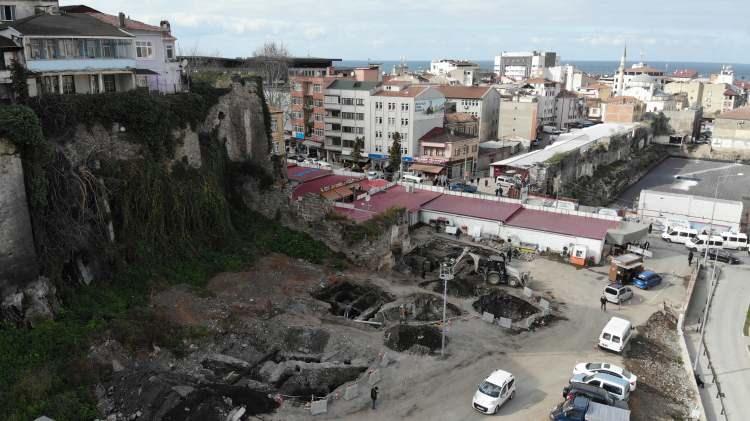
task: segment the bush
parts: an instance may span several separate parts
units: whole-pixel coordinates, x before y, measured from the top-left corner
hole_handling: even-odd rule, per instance
[[[342,237],[348,244],[353,244],[367,240],[371,240],[382,236],[388,228],[399,223],[404,217],[406,212],[405,208],[393,207],[385,211],[362,223],[355,223],[345,224],[342,229]]]

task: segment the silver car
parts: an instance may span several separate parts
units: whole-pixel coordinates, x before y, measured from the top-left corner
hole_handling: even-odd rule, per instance
[[[607,286],[604,291],[604,295],[607,301],[617,304],[619,304],[631,299],[633,296],[633,292],[631,288],[622,284],[618,283],[614,283]]]

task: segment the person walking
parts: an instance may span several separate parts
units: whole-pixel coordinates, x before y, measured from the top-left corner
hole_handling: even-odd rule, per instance
[[[376,405],[376,401],[378,397],[378,387],[376,386],[371,389],[372,411],[373,410],[375,410]]]
[[[689,253],[688,258],[689,266],[692,266],[692,261],[694,257],[694,255],[692,249]]]
[[[600,309],[605,312],[606,312],[606,308],[607,300],[605,296],[603,294],[600,298]]]
[[[402,303],[399,308],[399,323],[401,324],[405,323],[406,317],[406,310],[404,305]]]
[[[648,234],[651,234],[652,232],[653,227],[651,223],[650,223],[648,227]]]

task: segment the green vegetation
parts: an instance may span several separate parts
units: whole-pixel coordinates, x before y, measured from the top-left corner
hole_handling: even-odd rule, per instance
[[[652,129],[654,136],[665,136],[674,133],[669,124],[669,118],[662,112],[658,113],[648,113],[644,115],[644,120],[650,121]]]
[[[750,336],[750,306],[747,311],[746,322],[745,320],[744,331],[744,335],[746,336]]]
[[[393,140],[392,144],[389,149],[389,163],[390,171],[394,172],[400,170],[401,166],[402,153],[401,146],[401,138],[400,133],[394,132],[392,136]]]
[[[354,244],[368,239],[372,240],[381,236],[392,226],[397,224],[404,218],[406,211],[404,208],[393,207],[375,216],[371,219],[358,224],[354,223],[346,224],[342,230],[342,237],[348,244]],[[334,219],[338,216],[328,215],[329,219]]]
[[[572,152],[558,152],[553,155],[550,159],[546,161],[547,164],[552,165],[556,165],[560,163],[566,159],[570,154]]]
[[[30,330],[0,324],[0,420],[25,421],[45,414],[59,421],[95,419],[97,415],[92,388],[95,383],[106,380],[110,370],[94,365],[86,356],[92,341],[113,337],[130,350],[145,351],[155,344],[179,354],[184,352],[182,338],[206,336],[207,332],[170,325],[147,306],[152,292],[176,284],[188,284],[200,295],[208,279],[217,272],[242,270],[267,253],[277,252],[319,263],[335,258],[323,244],[247,210],[234,195],[234,182],[241,176],[255,177],[266,187],[274,180],[260,165],[228,163],[226,151],[214,132],[200,140],[204,165],[199,170],[182,163],[168,163],[176,144],[171,129],[196,125],[204,120],[209,107],[219,99],[221,92],[207,86],[204,92],[169,96],[151,96],[141,92],[63,97],[51,96],[31,100],[29,108],[21,106],[0,107],[0,134],[7,137],[22,150],[36,245],[43,272],[56,283],[64,309],[56,320],[38,323]],[[109,126],[116,121],[126,127],[125,140],[145,145],[144,159],[129,161],[103,161],[99,164],[74,169],[48,138],[64,138],[79,124]],[[97,280],[89,288],[69,284],[64,275],[66,262],[82,250],[111,269],[110,280]],[[115,243],[109,240],[108,225],[114,226]]]

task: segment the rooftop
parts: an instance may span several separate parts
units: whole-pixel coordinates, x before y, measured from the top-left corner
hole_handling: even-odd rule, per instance
[[[750,120],[750,105],[748,105],[729,111],[720,114],[718,118],[724,119],[743,120]]]
[[[639,102],[641,101],[636,98],[631,96],[617,96],[609,98],[606,102],[606,103],[613,104],[634,104]]]
[[[326,89],[350,90],[369,91],[381,85],[381,83],[376,81],[360,81],[344,79],[335,79]]]
[[[336,211],[359,221],[366,220],[393,207],[398,207],[405,208],[411,212],[417,211],[425,204],[441,196],[441,193],[426,190],[416,189],[412,192],[408,192],[401,186],[396,185],[384,191],[375,194],[371,196],[369,201],[363,200],[358,200],[353,203],[355,209],[342,211],[339,207]]]
[[[464,113],[459,112],[455,113],[445,113],[445,121],[448,123],[459,123],[474,122],[478,121],[478,118],[468,113]]]
[[[531,209],[522,208],[512,215],[512,216],[506,223],[506,225],[522,228],[556,233],[566,235],[601,240],[605,238],[608,230],[618,227],[619,222],[591,217],[576,216]]]
[[[429,88],[422,86],[410,86],[404,90],[394,91],[381,90],[374,94],[374,96],[393,97],[416,97]]]
[[[694,78],[698,76],[698,74],[697,70],[689,69],[681,69],[673,72],[672,76],[674,77],[683,78]]]
[[[304,167],[295,165],[287,166],[287,173],[290,180],[303,183],[308,181],[327,176],[332,174],[332,171],[315,168]]]
[[[173,38],[169,32],[163,31],[160,26],[150,25],[127,17],[125,21],[125,30],[130,30],[154,32],[162,33],[169,38]],[[89,12],[88,14],[96,18],[105,23],[115,26],[119,26],[119,18],[118,16],[97,12],[93,13]]]
[[[447,98],[476,99],[480,99],[484,97],[493,87],[478,87],[456,86],[438,86],[437,89]]]
[[[621,205],[626,206],[636,206],[634,203],[641,190],[647,190],[712,198],[717,193],[716,186],[721,181],[718,191],[718,198],[723,200],[742,201],[744,197],[750,196],[750,165],[715,161],[686,159],[673,157],[666,160],[652,170],[638,182],[626,190],[620,197]],[[740,173],[744,176],[721,177],[728,175],[735,175]],[[681,180],[675,179],[676,175],[684,176]]]
[[[3,36],[0,36],[0,50],[9,50],[20,49],[22,48],[17,45],[10,39]]]
[[[419,139],[420,141],[437,142],[453,142],[476,138],[476,136],[468,135],[460,133],[455,133],[454,131],[448,130],[442,127],[435,127],[429,131]]]
[[[495,221],[499,221],[504,223],[514,214],[522,208],[522,205],[518,204],[480,199],[447,194],[445,194],[423,206],[423,210],[439,212],[460,215],[482,219]]]
[[[502,161],[496,162],[490,165],[502,165],[520,168],[528,168],[536,164],[539,164],[549,160],[556,154],[561,153],[565,153],[576,150],[593,143],[603,138],[615,135],[627,133],[638,126],[635,124],[604,123],[592,126],[560,135],[557,141],[543,149],[533,151],[525,154],[512,157]]]
[[[134,36],[117,27],[106,23],[88,14],[76,14],[60,13],[59,15],[45,14],[39,14],[12,22],[8,22],[0,25],[0,29],[13,28],[25,36],[84,36],[107,37],[130,38]]]
[[[294,200],[307,194],[321,194],[321,189],[339,184],[350,184],[355,182],[359,179],[348,176],[334,175],[325,175],[325,176],[306,181],[301,184],[293,191],[292,197]]]

